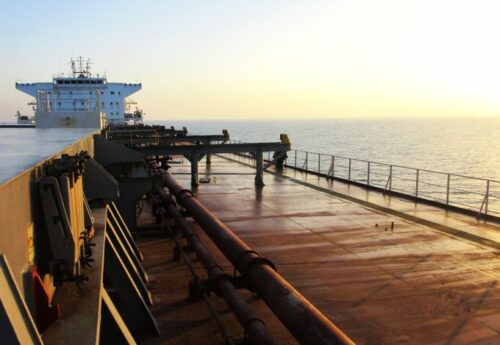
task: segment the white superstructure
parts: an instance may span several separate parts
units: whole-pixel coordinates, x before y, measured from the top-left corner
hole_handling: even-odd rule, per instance
[[[131,111],[131,106],[135,103],[125,98],[142,89],[141,83],[109,83],[105,76],[93,76],[90,72],[90,61],[84,61],[81,57],[76,61],[71,60],[72,71],[70,76],[59,75],[53,78],[52,82],[26,83],[16,83],[16,89],[35,97],[35,102],[28,103],[34,106],[36,120],[44,118],[56,117],[67,119],[97,113],[102,114],[106,123],[121,124],[134,124],[142,122],[142,112],[138,110]],[[85,122],[83,118],[78,120],[81,122]]]

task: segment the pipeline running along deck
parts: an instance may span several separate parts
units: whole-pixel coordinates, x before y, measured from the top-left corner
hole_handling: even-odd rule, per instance
[[[252,168],[218,157],[213,159],[207,174],[212,179],[211,183],[199,185],[196,196],[240,237],[261,254],[272,259],[280,273],[307,298],[358,344],[389,343],[416,344],[461,344],[465,343],[494,344],[499,342],[500,320],[498,279],[500,263],[497,251],[370,208],[338,198],[278,176],[265,175],[265,188],[257,189],[252,186]],[[169,299],[158,310],[169,310],[158,314],[164,328],[171,328],[173,321],[191,307]],[[172,167],[173,175],[186,186],[189,182],[188,165]],[[173,270],[175,266],[170,257],[153,253],[145,259],[152,264],[161,257]],[[199,326],[176,334],[180,340],[207,328]],[[318,177],[287,171],[303,181],[318,181]],[[428,206],[426,212],[436,215],[442,210]],[[260,311],[265,309],[260,300],[252,303]],[[395,199],[394,202],[407,203],[408,210],[413,208],[413,203]],[[279,327],[284,343],[291,341]],[[201,230],[202,241],[210,243]],[[148,239],[146,244],[152,247],[154,242]],[[181,287],[174,284],[175,292]],[[167,343],[176,343],[172,338]],[[196,319],[189,318],[194,325]]]
[[[404,200],[325,179],[289,168],[280,171],[280,161],[290,146],[285,136],[275,143],[224,145],[230,134],[189,137],[187,130],[137,128],[135,134],[115,128],[117,137],[87,137],[64,150],[71,156],[56,156],[0,186],[3,228],[8,228],[14,241],[0,236],[0,249],[12,268],[1,271],[18,283],[17,295],[26,302],[18,306],[27,316],[1,329],[26,330],[16,335],[24,343],[57,343],[238,344],[350,344],[495,344],[500,342],[499,269],[498,250],[475,239],[483,237],[496,244],[499,225]],[[53,236],[58,228],[73,239],[75,250],[68,254],[58,243],[68,237]],[[263,150],[277,151],[271,173],[264,172]],[[86,198],[91,203],[93,218],[92,224],[82,203]],[[258,164],[238,155],[234,152],[253,152]],[[5,202],[18,187],[25,190],[10,203]],[[445,228],[454,228],[477,237],[448,233]],[[52,212],[56,217],[46,218],[39,211]],[[18,216],[13,209],[25,207]],[[41,281],[33,280],[38,271]],[[91,155],[78,154],[83,149]]]

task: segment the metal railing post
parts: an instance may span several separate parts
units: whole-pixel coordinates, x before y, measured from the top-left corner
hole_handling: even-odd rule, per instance
[[[369,160],[367,163],[367,186],[370,186],[370,168],[371,164]]]
[[[393,167],[394,166],[390,165],[389,183],[389,191],[393,190],[392,189],[392,181]]]
[[[447,182],[446,199],[446,205],[449,205],[450,187],[450,181],[451,177],[450,174],[447,174]]]
[[[352,160],[353,159],[349,158],[349,166],[348,170],[349,168],[348,173],[348,181],[351,181],[351,170]]]
[[[489,196],[490,184],[490,180],[487,180],[486,186],[485,203],[485,215],[489,214],[488,213],[488,206]]]
[[[421,170],[417,169],[416,170],[416,178],[415,195],[415,199],[418,199],[419,185],[419,171]]]
[[[487,215],[488,213],[488,204],[489,194],[490,184],[490,180],[486,180],[486,192],[480,207],[477,217],[478,221],[481,216],[483,208],[485,209],[485,210],[484,214]]]
[[[399,179],[403,180],[402,185],[396,184],[395,191],[415,200],[415,204],[420,200],[432,200],[436,201],[444,208],[453,205],[462,205],[457,207],[463,210],[476,211],[477,207],[476,203],[455,203],[461,200],[455,201],[453,192],[458,191],[457,195],[462,192],[478,195],[482,197],[481,205],[478,211],[478,216],[492,214],[496,215],[496,203],[492,202],[492,208],[490,208],[489,202],[491,186],[491,182],[496,183],[500,183],[500,181],[483,179],[474,177],[442,172],[396,165],[375,162],[340,156],[341,161],[349,160],[346,173],[341,171],[338,175],[340,178],[348,182],[358,182],[363,184],[368,187],[378,185],[378,176],[381,175],[381,183],[384,183],[383,178],[383,173],[379,174],[376,168],[374,174],[375,178],[372,182],[372,163],[383,168],[389,166],[389,171],[382,193],[385,195],[387,191],[392,191],[392,184],[394,168],[406,169],[401,172]],[[322,169],[324,169],[326,178],[330,179],[335,179],[335,156],[323,153],[301,150],[294,150],[293,166],[299,170],[312,173],[323,174]],[[443,185],[427,182],[425,173],[438,174],[441,176],[446,176],[446,193],[445,198],[433,197],[434,193],[442,192]],[[472,191],[467,191],[467,186],[462,186],[458,178],[472,179],[476,181],[486,181],[486,192],[481,191],[477,188]],[[358,175],[351,175],[356,172],[356,167],[352,166],[353,161],[362,162],[366,163],[366,172],[363,173],[362,168],[358,168],[359,172],[359,180],[356,179]],[[411,175],[411,170],[415,170],[414,191],[411,191],[411,177],[406,177],[406,170]],[[309,170],[309,153],[318,158],[317,166],[312,159],[312,163],[311,170]],[[325,165],[321,162],[323,156],[330,156],[331,160],[329,164],[325,161]],[[424,191],[422,195],[420,191],[421,184],[432,186],[428,195],[427,187],[423,185]],[[457,178],[452,192],[451,182],[452,177]],[[299,152],[305,153],[304,159],[300,161]],[[366,182],[363,183],[362,174],[366,174]],[[248,159],[255,159],[255,155],[248,155]],[[490,196],[495,200],[496,196],[494,193]]]

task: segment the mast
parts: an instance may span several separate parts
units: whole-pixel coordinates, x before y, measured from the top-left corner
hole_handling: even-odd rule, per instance
[[[84,60],[82,56],[79,56],[76,61],[73,59],[70,60],[72,75],[73,78],[90,78],[91,76],[90,68],[91,64],[90,59]]]

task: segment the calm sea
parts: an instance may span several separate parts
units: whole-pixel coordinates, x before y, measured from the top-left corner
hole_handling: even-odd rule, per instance
[[[312,120],[222,121],[193,121],[171,120],[149,122],[179,128],[186,126],[191,134],[219,134],[226,128],[233,139],[249,142],[266,141],[278,141],[280,133],[288,134],[294,149],[318,152],[325,155],[297,153],[297,166],[325,173],[332,167],[330,155],[335,155],[334,174],[338,177],[407,194],[454,205],[478,212],[488,210],[490,214],[500,215],[500,182],[487,181],[390,166],[360,161],[350,161],[340,156],[364,160],[500,181],[500,118],[479,118],[427,119],[358,119]],[[73,135],[80,135],[77,130],[3,129],[0,134],[0,154],[3,164],[0,168],[0,182],[12,176],[55,152],[53,145],[67,145],[67,140],[74,140]],[[295,152],[290,152],[288,164],[295,165]]]
[[[289,152],[288,164],[326,173],[334,166],[334,176],[390,190],[479,212],[500,216],[500,181],[500,129],[500,118],[440,118],[380,119],[295,120],[239,121],[156,121],[169,126],[186,127],[193,134],[206,134],[221,133],[221,129],[228,129],[232,139],[246,141],[278,141],[280,132],[288,134],[294,149],[323,153],[324,155]],[[408,167],[493,180],[491,181],[405,168]],[[384,163],[398,166],[370,163],[364,161]],[[329,155],[335,155],[334,165]],[[342,157],[358,159],[363,161],[350,160]]]
[[[220,133],[222,129],[228,129],[232,139],[246,141],[279,141],[279,133],[287,133],[291,140],[293,148],[380,162],[491,179],[500,180],[500,118],[434,118],[390,119],[346,119],[324,120],[277,120],[255,121],[191,121],[173,120],[152,122],[179,127],[186,126],[190,133],[203,134]]]

